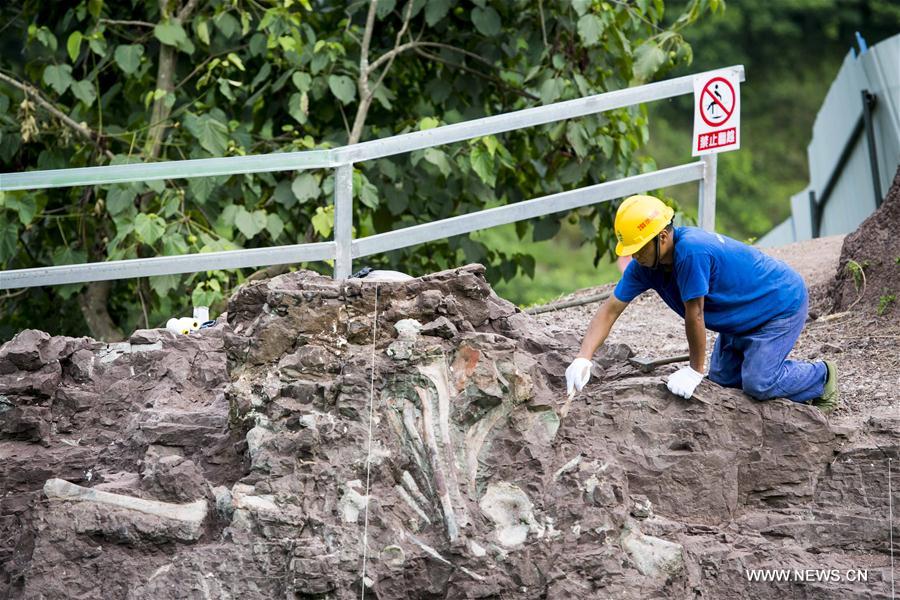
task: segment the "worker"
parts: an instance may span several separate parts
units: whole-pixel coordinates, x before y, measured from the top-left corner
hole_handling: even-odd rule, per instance
[[[806,322],[809,297],[802,277],[784,263],[732,238],[693,227],[673,227],[674,210],[653,196],[635,195],[622,202],[615,217],[616,255],[632,257],[614,291],[594,315],[582,342],[580,352],[565,372],[569,395],[582,389],[589,380],[593,354],[606,339],[613,325],[632,299],[652,288],[664,302],[684,319],[691,363],[668,376],[667,387],[673,393],[689,399],[704,377],[706,349],[706,328],[718,332],[707,375],[711,381],[726,387],[738,388],[758,400],[782,397],[800,403],[811,403],[827,413],[834,409],[839,399],[836,367],[831,361],[809,362],[786,359]],[[648,327],[647,338],[651,342],[653,333]]]

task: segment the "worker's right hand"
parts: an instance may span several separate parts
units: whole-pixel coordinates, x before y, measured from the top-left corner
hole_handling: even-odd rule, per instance
[[[567,393],[571,396],[575,390],[581,391],[588,382],[590,378],[590,373],[592,365],[592,361],[579,357],[574,360],[569,366],[566,371]]]

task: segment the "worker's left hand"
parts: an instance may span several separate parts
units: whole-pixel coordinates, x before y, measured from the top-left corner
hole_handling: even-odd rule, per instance
[[[694,391],[705,375],[696,371],[689,366],[682,368],[670,375],[667,381],[667,387],[673,393],[687,399],[691,397]]]

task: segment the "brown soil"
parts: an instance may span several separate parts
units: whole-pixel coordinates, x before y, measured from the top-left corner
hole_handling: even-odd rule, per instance
[[[845,310],[855,304],[879,310],[886,316],[891,314],[896,322],[900,311],[897,307],[897,299],[900,294],[900,238],[897,233],[900,222],[900,169],[898,169],[894,182],[879,210],[870,215],[856,230],[847,236],[840,257],[837,274],[829,290],[835,312]],[[851,261],[862,267],[865,279],[851,268]]]

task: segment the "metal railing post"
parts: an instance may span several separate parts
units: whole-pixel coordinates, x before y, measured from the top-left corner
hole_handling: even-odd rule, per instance
[[[708,154],[701,157],[704,164],[704,174],[699,184],[698,225],[703,229],[709,231],[715,230],[717,154]]]
[[[341,280],[349,278],[352,267],[351,251],[352,239],[353,187],[353,163],[337,166],[335,176],[334,199],[335,214],[334,225],[334,239],[336,246],[336,254],[334,266],[334,279]]]

